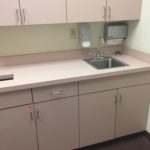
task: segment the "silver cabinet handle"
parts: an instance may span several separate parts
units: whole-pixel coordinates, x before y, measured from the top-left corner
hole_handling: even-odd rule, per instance
[[[57,91],[55,92],[51,92],[52,96],[53,95],[61,94],[61,91]]]
[[[111,8],[112,7],[108,6],[108,16],[109,20],[111,16]]]
[[[22,17],[22,24],[24,25],[26,21],[26,18],[25,9],[22,9],[21,13]]]
[[[57,90],[59,91],[52,91],[49,93],[53,96],[58,97],[56,96],[61,96],[62,92],[62,90]]]
[[[33,112],[31,110],[30,115],[32,122],[33,120]]]
[[[16,9],[16,11],[17,23],[21,23],[20,17],[20,13],[19,9]]]
[[[114,103],[117,104],[117,102],[118,96],[116,95],[114,95]]]
[[[106,10],[107,12],[106,7],[107,6],[103,6],[104,12],[103,18],[106,19]]]
[[[40,119],[40,116],[39,111],[36,111],[36,118],[39,119]]]
[[[119,98],[118,99],[118,103],[122,103],[122,96],[119,92],[118,94]]]

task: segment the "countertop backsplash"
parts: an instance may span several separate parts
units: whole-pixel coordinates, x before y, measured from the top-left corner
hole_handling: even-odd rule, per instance
[[[21,26],[1,27],[0,28],[0,56],[20,55],[25,54],[39,53],[44,52],[59,51],[72,50],[81,49],[78,39],[77,24],[53,24],[51,25],[41,25]],[[99,35],[102,35],[103,29],[103,23],[100,23],[96,22],[94,23],[90,23],[91,30],[92,36],[91,48],[96,47],[97,45],[97,39]],[[70,35],[71,29],[75,29],[76,33],[77,34],[75,39],[71,39]]]

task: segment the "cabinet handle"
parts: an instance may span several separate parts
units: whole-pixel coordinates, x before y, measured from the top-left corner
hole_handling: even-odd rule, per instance
[[[106,8],[107,7],[103,6],[104,12],[103,18],[106,19]]]
[[[39,111],[36,111],[36,115],[37,119],[40,119],[40,116]]]
[[[62,90],[58,90],[60,91],[51,91],[51,95],[54,96],[61,96],[62,92]]]
[[[20,23],[20,13],[19,9],[16,9],[16,11],[17,23]]]
[[[117,104],[117,99],[118,99],[117,95],[114,95],[114,103]]]
[[[25,9],[22,9],[22,14],[21,12],[22,16],[22,24],[24,25],[26,21],[26,18]]]
[[[108,16],[109,20],[111,16],[111,8],[112,7],[108,6]]]
[[[118,97],[119,95],[118,102],[118,103],[122,103],[122,96],[119,92]]]
[[[55,92],[51,92],[53,96],[54,95],[61,94],[61,91],[57,91]]]
[[[32,122],[33,120],[33,112],[31,110],[30,115]]]

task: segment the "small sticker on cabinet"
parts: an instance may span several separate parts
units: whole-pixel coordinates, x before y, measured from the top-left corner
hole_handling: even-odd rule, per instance
[[[26,105],[26,107],[28,110],[32,110],[32,104],[28,104],[30,105]]]

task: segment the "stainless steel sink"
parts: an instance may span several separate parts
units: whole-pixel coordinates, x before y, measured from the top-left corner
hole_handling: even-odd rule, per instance
[[[129,65],[121,61],[111,57],[101,57],[97,59],[84,59],[86,62],[97,69],[105,69],[119,67],[127,66]]]

